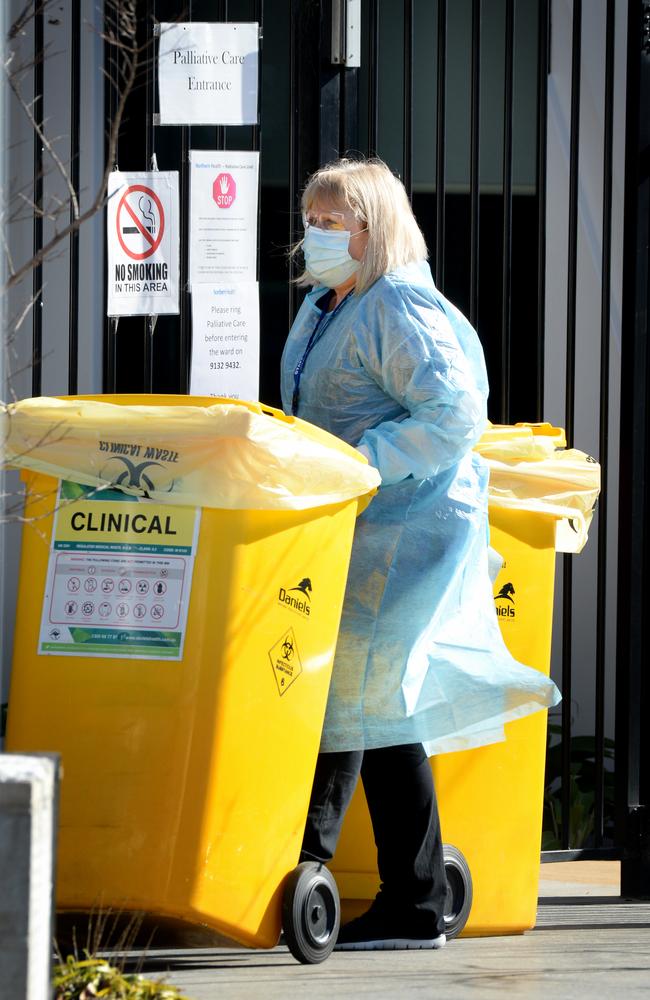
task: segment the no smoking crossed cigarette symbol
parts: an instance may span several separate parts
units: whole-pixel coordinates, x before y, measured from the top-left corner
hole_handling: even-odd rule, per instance
[[[143,185],[131,185],[123,194],[117,207],[116,220],[116,227],[118,240],[124,252],[133,260],[143,260],[153,255],[160,245],[164,234],[165,218],[162,202],[153,190]],[[124,237],[142,236],[148,246],[141,252],[128,245]],[[157,226],[155,210],[158,212],[159,221]],[[153,235],[157,228],[157,235]]]

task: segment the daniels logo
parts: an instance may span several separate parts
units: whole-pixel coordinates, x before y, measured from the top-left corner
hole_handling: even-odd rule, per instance
[[[279,602],[290,607],[296,611],[307,617],[310,615],[311,610],[310,606],[312,586],[310,578],[303,578],[296,586],[288,589],[280,587],[278,597]]]
[[[505,605],[496,605],[495,609],[498,616],[512,618],[516,617],[516,612],[514,606],[514,599],[515,589],[512,583],[508,582],[502,586],[500,590],[494,597],[494,601],[505,601],[510,603]]]

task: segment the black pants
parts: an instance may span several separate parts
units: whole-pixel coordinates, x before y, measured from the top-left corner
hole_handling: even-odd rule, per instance
[[[444,933],[444,911],[447,889],[437,804],[430,764],[420,743],[370,750],[319,754],[305,831],[301,858],[328,862],[334,855],[344,817],[360,773],[366,795],[377,849],[378,867],[381,882],[380,899],[397,912],[419,914],[423,920],[431,920],[431,933]]]

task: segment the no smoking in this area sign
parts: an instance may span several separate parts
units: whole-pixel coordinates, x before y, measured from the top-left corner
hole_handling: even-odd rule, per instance
[[[107,219],[108,255],[108,315],[151,315],[179,313],[179,225],[178,172],[140,172],[127,174],[115,171],[109,176]]]

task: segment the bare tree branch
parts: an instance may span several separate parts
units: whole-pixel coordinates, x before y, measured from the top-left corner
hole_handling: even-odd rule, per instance
[[[0,297],[16,286],[43,263],[64,252],[67,239],[106,206],[109,175],[116,163],[118,142],[128,100],[137,85],[145,52],[151,43],[139,44],[136,0],[104,0],[104,31],[95,32],[105,43],[105,65],[97,67],[114,89],[112,118],[106,139],[106,162],[95,192],[83,193],[84,204],[91,196],[92,202],[84,209],[70,166],[58,152],[63,135],[49,135],[52,119],[40,120],[41,93],[29,101],[22,92],[29,93],[30,80],[35,66],[54,56],[49,45],[35,56],[21,53],[21,46],[35,17],[48,11],[59,0],[24,0],[21,10],[8,31],[8,39],[14,49],[0,67],[0,80],[3,72],[9,89],[46,154],[44,167],[26,184],[23,178],[13,178],[9,184],[11,193],[0,212],[0,249],[6,260],[6,280],[0,288]],[[21,370],[17,347],[24,336],[24,324],[30,313],[42,303],[43,287],[30,293],[27,302],[21,304],[6,327],[2,348],[5,354],[9,397],[16,397],[11,382]],[[9,222],[27,222],[36,218],[47,220],[53,227],[62,226],[48,235],[46,244],[22,263],[17,263],[6,227]],[[27,512],[23,515],[24,495],[20,492],[0,494],[0,520],[11,520],[33,525],[35,518]],[[34,198],[34,182],[56,173],[64,180],[59,193],[48,191],[43,200]],[[51,443],[67,433],[54,423],[36,447],[46,440]],[[9,419],[8,407],[1,403],[0,422]],[[23,370],[44,359],[32,356]],[[111,487],[106,483],[92,491],[96,495]],[[26,148],[22,140],[13,146],[23,153]]]
[[[13,40],[24,31],[26,26],[36,13],[44,12],[52,0],[43,0],[38,7],[29,0],[26,1],[22,11],[14,21],[8,32],[8,39]]]
[[[24,320],[38,300],[40,299],[43,289],[41,289],[36,293],[35,293],[27,303],[18,318],[13,327],[14,331],[18,331],[20,328]]]
[[[5,70],[9,87],[16,97],[28,118],[32,127],[41,141],[45,149],[56,166],[63,179],[68,191],[73,208],[75,219],[79,217],[79,207],[77,195],[67,170],[34,114],[32,108],[36,102],[25,103],[10,74]]]
[[[137,21],[135,0],[113,0],[111,6],[118,27],[100,34],[114,49],[119,78],[122,82],[119,88],[119,97],[108,136],[106,164],[101,181],[91,205],[84,211],[80,210],[77,193],[67,170],[34,114],[33,107],[24,100],[16,83],[15,74],[10,74],[5,66],[9,86],[20,103],[32,126],[64,180],[69,195],[73,218],[71,222],[59,230],[34,254],[21,265],[12,268],[1,292],[5,293],[18,284],[30,272],[49,257],[60,244],[105,206],[109,175],[115,163],[118,139],[128,97],[133,90],[140,66],[140,58],[148,43],[140,46],[137,40]],[[24,28],[34,11],[33,5],[27,5],[12,27],[10,37],[16,37]],[[49,0],[43,0],[42,6],[44,10]],[[47,214],[43,208],[39,207],[40,214]]]

